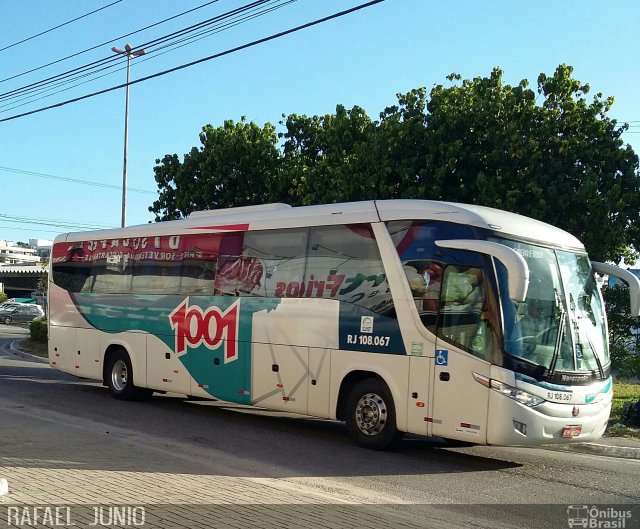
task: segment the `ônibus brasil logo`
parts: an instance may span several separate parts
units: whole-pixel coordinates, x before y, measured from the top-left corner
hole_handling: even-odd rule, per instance
[[[186,352],[187,347],[196,348],[203,344],[209,349],[214,350],[224,343],[224,364],[238,359],[238,316],[240,299],[224,311],[216,307],[209,307],[205,312],[197,305],[189,306],[188,296],[169,316],[171,327],[175,332],[175,352],[179,355]]]

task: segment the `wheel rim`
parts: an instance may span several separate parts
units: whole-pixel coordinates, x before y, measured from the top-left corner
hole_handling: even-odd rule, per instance
[[[383,398],[379,395],[375,393],[369,393],[362,396],[358,402],[355,411],[356,424],[360,432],[368,436],[373,436],[378,434],[384,429],[387,418],[387,407]]]
[[[6,324],[8,324],[12,322],[12,321],[11,317],[7,317],[9,316],[5,317],[4,322]]]
[[[112,368],[111,378],[112,386],[116,391],[122,391],[126,388],[128,377],[128,371],[127,366],[125,362],[121,360],[117,360],[114,364]]]

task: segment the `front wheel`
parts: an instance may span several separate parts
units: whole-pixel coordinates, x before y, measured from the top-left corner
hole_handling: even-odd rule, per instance
[[[387,386],[380,379],[364,379],[356,385],[350,393],[346,405],[346,423],[348,434],[353,441],[362,447],[375,450],[383,450],[391,447],[401,439],[402,433],[397,430],[396,423],[395,409],[393,399]]]
[[[106,381],[112,396],[120,400],[138,400],[151,396],[151,391],[145,388],[138,388],[133,385],[133,372],[130,359],[126,352],[122,350],[118,350],[109,357]]]

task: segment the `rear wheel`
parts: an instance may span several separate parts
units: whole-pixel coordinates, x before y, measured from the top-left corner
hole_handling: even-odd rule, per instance
[[[381,380],[372,378],[359,382],[350,393],[346,403],[346,424],[348,433],[351,439],[359,445],[365,448],[377,450],[383,450],[391,447],[401,439],[402,435],[397,429],[394,403],[388,388]]]
[[[106,382],[113,397],[122,400],[139,400],[151,396],[152,391],[145,388],[137,388],[133,383],[133,372],[129,355],[123,350],[118,350],[109,356],[107,371],[107,378]]]

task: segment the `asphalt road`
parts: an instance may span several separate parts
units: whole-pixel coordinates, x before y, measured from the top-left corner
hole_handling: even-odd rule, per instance
[[[354,446],[347,438],[341,423],[259,410],[222,402],[188,401],[178,396],[158,395],[146,402],[123,402],[112,399],[106,389],[96,382],[78,379],[51,369],[48,365],[23,361],[8,353],[6,345],[24,333],[23,329],[2,326],[0,330],[0,400],[41,415],[51,409],[76,421],[86,421],[87,428],[119,428],[152,445],[171,446],[203,463],[203,471],[227,476],[282,479],[341,499],[348,498],[358,503],[401,504],[429,504],[441,514],[436,518],[463,522],[468,519],[473,527],[496,527],[501,517],[516,515],[522,527],[531,525],[531,515],[537,518],[536,526],[566,526],[567,505],[591,505],[640,504],[640,462],[540,448],[533,449],[453,446],[429,439],[409,438],[394,452],[373,452]]]

